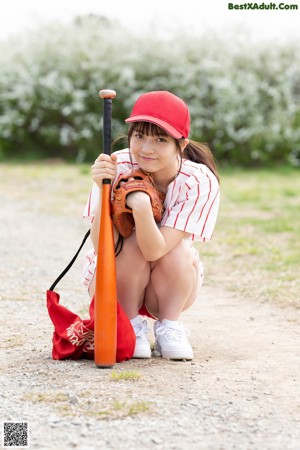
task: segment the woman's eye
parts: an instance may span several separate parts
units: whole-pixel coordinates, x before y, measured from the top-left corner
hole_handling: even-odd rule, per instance
[[[158,142],[166,142],[166,139],[162,137],[159,137],[157,138]]]
[[[138,139],[142,139],[143,138],[143,134],[137,132],[136,134],[135,132],[135,137]]]

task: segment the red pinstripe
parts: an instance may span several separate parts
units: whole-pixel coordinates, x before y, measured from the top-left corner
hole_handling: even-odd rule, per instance
[[[198,183],[197,188],[198,194],[196,199],[194,203],[194,205],[186,220],[185,226],[184,227],[184,231],[185,231],[189,220],[191,215],[193,212],[197,204],[198,200],[200,196],[200,186]]]
[[[175,187],[177,183],[177,182],[176,178],[174,181],[174,185],[173,185],[171,198],[172,198],[174,193]]]
[[[129,164],[134,166],[138,166],[138,164],[136,163],[131,163],[131,162],[129,159],[128,161],[126,160],[127,161],[117,162],[117,165]]]
[[[218,195],[219,191],[219,188],[212,202],[206,217],[201,233],[201,238],[203,235],[204,229],[205,229],[208,218],[211,210]]]
[[[200,212],[199,219],[198,217],[197,223],[199,222],[202,216],[202,214],[209,200],[211,191],[211,181],[210,177],[206,174],[205,175],[209,180],[209,191],[207,199],[202,208]],[[204,172],[201,169],[202,173]]]
[[[177,215],[174,223],[174,227],[175,227],[179,216],[183,209],[185,204],[185,202],[183,202],[180,210]]]
[[[91,201],[92,191],[91,191],[89,196],[88,205],[88,216],[90,216]]]
[[[179,172],[179,173],[189,178],[190,176],[190,174],[188,174],[182,171]]]

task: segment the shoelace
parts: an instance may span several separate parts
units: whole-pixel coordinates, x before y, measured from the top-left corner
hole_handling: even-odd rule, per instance
[[[179,322],[178,326],[174,326],[167,324],[168,325],[163,324],[156,329],[156,335],[159,336],[165,334],[166,339],[169,340],[174,340],[179,341],[181,340],[183,336],[189,336],[190,334],[190,330],[186,328],[180,323]]]
[[[148,322],[144,321],[141,323],[135,324],[133,327],[137,338],[138,337],[142,337],[144,333],[145,334],[147,335],[148,329],[147,323]]]

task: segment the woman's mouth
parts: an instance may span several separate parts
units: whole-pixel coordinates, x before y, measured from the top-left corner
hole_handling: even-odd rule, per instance
[[[141,159],[147,161],[153,161],[156,159],[154,158],[144,156],[140,156]]]

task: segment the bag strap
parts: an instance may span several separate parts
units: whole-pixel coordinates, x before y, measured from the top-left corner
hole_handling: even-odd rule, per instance
[[[59,276],[57,278],[54,282],[49,289],[49,291],[53,291],[58,283],[66,274],[70,269],[76,260],[81,250],[90,234],[90,228],[86,233],[78,249],[73,257],[69,263]],[[116,258],[121,251],[123,246],[123,238],[120,233],[115,248],[115,252]]]
[[[59,276],[57,278],[54,282],[49,289],[49,291],[53,291],[55,287],[58,283],[65,275],[70,269],[76,260],[81,250],[90,234],[90,228],[86,233],[77,251],[69,263]]]

